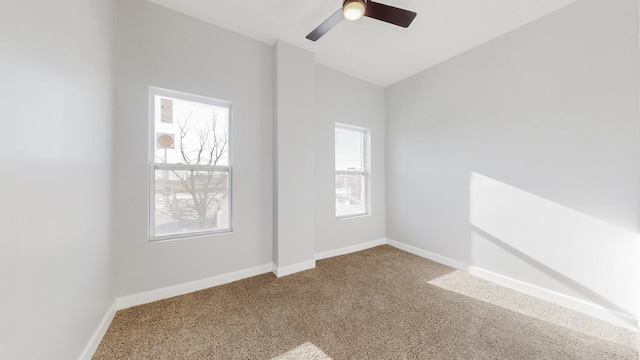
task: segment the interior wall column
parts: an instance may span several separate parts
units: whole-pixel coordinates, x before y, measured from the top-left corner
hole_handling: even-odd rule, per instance
[[[278,276],[283,276],[315,267],[314,250],[314,209],[315,177],[314,171],[315,63],[314,54],[287,43],[278,40],[274,46],[275,88],[274,164],[274,236],[273,249],[274,273]]]

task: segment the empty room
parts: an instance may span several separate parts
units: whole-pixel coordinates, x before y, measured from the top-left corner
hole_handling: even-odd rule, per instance
[[[638,359],[640,296],[640,6],[638,0],[322,0],[310,1],[86,0],[4,1],[0,15],[0,93],[3,125],[0,224],[0,360],[185,359]]]

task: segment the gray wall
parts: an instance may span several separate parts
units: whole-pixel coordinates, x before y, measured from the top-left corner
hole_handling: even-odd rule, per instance
[[[279,268],[290,266],[309,268],[315,266],[314,255],[314,207],[309,205],[314,204],[314,192],[315,184],[313,156],[314,150],[314,102],[315,65],[314,54],[278,40],[274,46],[275,57],[276,109],[275,121],[277,130],[276,135],[277,183],[276,188],[277,204],[275,222],[277,236],[274,240],[274,264]]]
[[[111,278],[112,255],[110,238],[112,86],[112,62],[113,2],[108,0],[77,0],[45,1],[4,1],[0,15],[0,90],[3,134],[0,149],[2,199],[0,209],[0,359],[77,359],[113,301]]]
[[[385,238],[385,93],[383,88],[352,77],[324,66],[316,65],[316,73],[315,166],[316,180],[315,195],[315,252],[320,253]],[[341,219],[335,218],[335,123],[347,124],[367,128],[371,131],[371,215],[369,216]]]
[[[631,316],[638,313],[638,231],[640,227],[640,134],[638,76],[638,6],[635,0],[606,1],[581,0],[537,21],[392,86],[387,91],[387,234],[389,238],[559,293],[582,299]]]
[[[273,49],[269,46],[142,0],[120,0],[118,12],[116,87],[115,146],[114,240],[117,260],[116,271],[117,297],[178,284],[266,264],[272,263],[273,131]],[[148,146],[148,86],[154,86],[231,101],[233,105],[231,150],[233,162],[233,233],[154,243],[147,242]]]

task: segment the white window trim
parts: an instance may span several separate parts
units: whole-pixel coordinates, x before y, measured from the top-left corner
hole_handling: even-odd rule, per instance
[[[365,190],[364,198],[365,204],[365,211],[361,213],[342,215],[339,216],[335,214],[337,220],[342,220],[346,219],[370,216],[371,214],[371,170],[371,163],[370,159],[371,147],[370,148],[371,140],[370,129],[346,124],[340,123],[336,123],[334,128],[362,132],[363,134],[363,171],[343,170],[335,170],[335,152],[334,155],[334,195],[335,193],[335,175],[360,175],[364,176]],[[335,148],[335,137],[334,139],[334,150]]]
[[[148,97],[148,159],[149,167],[147,183],[149,187],[148,192],[147,219],[147,237],[149,242],[160,242],[177,240],[221,234],[233,233],[233,201],[232,152],[232,103],[227,101],[215,99],[193,94],[150,86]],[[179,164],[165,164],[155,163],[155,96],[163,96],[221,107],[225,107],[229,109],[228,127],[228,166],[195,165]],[[207,171],[219,171],[228,173],[229,221],[228,229],[196,231],[185,233],[157,236],[155,236],[155,169],[178,170],[191,170],[195,169]]]

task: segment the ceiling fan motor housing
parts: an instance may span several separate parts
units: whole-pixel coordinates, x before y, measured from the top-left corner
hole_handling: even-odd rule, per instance
[[[359,2],[366,6],[366,4],[367,0],[345,0],[343,3],[343,7],[348,3],[355,2]]]
[[[358,20],[364,16],[366,5],[367,0],[345,0],[343,4],[342,12],[345,19],[350,21],[354,21]]]

